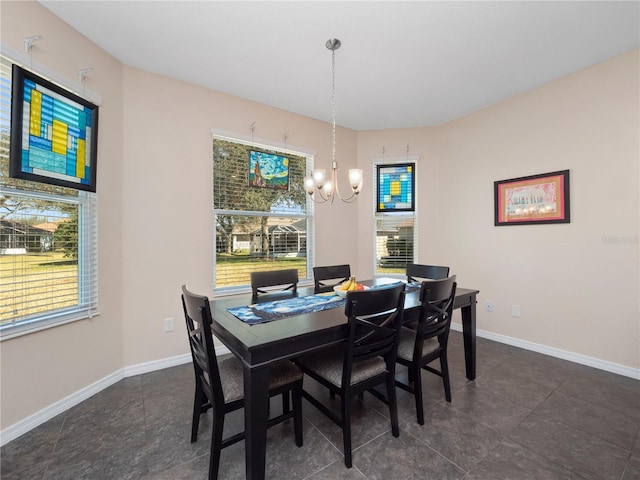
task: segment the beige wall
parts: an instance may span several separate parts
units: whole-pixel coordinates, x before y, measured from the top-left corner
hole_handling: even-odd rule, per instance
[[[37,34],[44,36],[32,49],[32,61],[55,71],[72,83],[77,81],[79,69],[93,67],[85,83],[87,89],[98,93],[102,98],[99,115],[98,166],[99,220],[99,285],[100,315],[90,320],[80,321],[17,338],[0,343],[0,357],[1,405],[0,428],[4,429],[16,422],[122,368],[123,345],[122,274],[122,241],[120,225],[123,201],[121,188],[123,152],[122,120],[122,65],[90,42],[35,2],[1,2],[0,4],[1,38],[3,49],[9,47],[19,54],[23,53],[23,38]]]
[[[636,51],[440,127],[367,132],[338,129],[337,156],[343,171],[357,162],[365,171],[365,187],[357,204],[316,207],[316,263],[350,262],[357,276],[372,275],[372,157],[398,156],[419,155],[420,261],[449,263],[463,285],[481,289],[481,300],[492,298],[497,310],[490,315],[480,311],[478,328],[638,368],[638,340],[638,64]],[[212,243],[211,128],[249,135],[250,124],[255,122],[255,138],[278,144],[287,143],[317,152],[316,164],[328,166],[331,153],[329,124],[121,65],[35,2],[1,2],[2,43],[21,53],[25,36],[43,34],[34,51],[34,59],[73,81],[79,68],[94,67],[86,86],[102,96],[99,148],[100,317],[1,342],[2,413],[1,430],[124,367],[187,353],[178,293],[182,282],[199,291],[212,292]],[[565,168],[572,169],[572,221],[569,225],[493,228],[493,180]],[[522,318],[516,321],[509,316],[511,302],[522,305]],[[174,316],[177,330],[164,334],[162,319]],[[602,238],[632,239],[626,243],[608,244]],[[606,307],[598,303],[600,293],[608,302]],[[606,348],[615,341],[620,348]]]
[[[449,263],[464,284],[481,290],[480,300],[494,300],[495,310],[489,314],[480,306],[477,328],[635,368],[640,368],[639,258],[639,154],[640,114],[638,49],[442,126],[438,131],[439,171],[439,223],[440,258]],[[493,227],[493,181],[564,169],[570,169],[571,203],[571,224]],[[522,318],[511,318],[511,304],[521,305]]]
[[[639,54],[636,50],[436,128],[358,132],[358,158],[361,166],[369,169],[373,158],[380,158],[383,146],[388,157],[403,157],[409,144],[409,154],[418,156],[419,262],[449,265],[460,286],[479,289],[478,329],[519,342],[544,346],[561,354],[568,353],[636,369],[640,368],[640,287],[639,283],[640,143]],[[571,224],[494,227],[493,181],[565,169],[570,169]],[[374,271],[371,261],[373,197],[359,204],[359,267],[367,277]],[[510,316],[512,304],[521,305],[521,319]],[[484,301],[493,300],[494,312],[484,312]]]

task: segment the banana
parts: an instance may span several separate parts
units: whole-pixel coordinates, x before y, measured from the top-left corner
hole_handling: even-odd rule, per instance
[[[349,280],[345,282],[341,285],[340,290],[347,291],[352,281],[351,278]]]
[[[355,281],[355,277],[351,276],[353,277],[348,278],[350,279],[342,285],[341,290],[347,291],[351,291],[354,289],[354,285],[357,289],[357,285]]]

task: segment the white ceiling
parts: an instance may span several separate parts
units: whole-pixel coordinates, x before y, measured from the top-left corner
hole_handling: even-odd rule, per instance
[[[336,53],[336,124],[359,130],[437,125],[495,103],[639,46],[640,17],[638,1],[464,1],[295,1],[40,1],[45,7],[125,64],[322,120],[331,122],[331,52],[325,48],[326,39],[339,38],[343,45]]]

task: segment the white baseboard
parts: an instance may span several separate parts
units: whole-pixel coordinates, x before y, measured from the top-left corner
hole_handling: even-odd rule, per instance
[[[0,446],[4,445],[87,399],[123,379],[124,378],[151,372],[191,362],[192,358],[190,353],[130,366],[120,369],[60,400],[0,431]],[[219,356],[230,352],[225,346],[217,346],[215,355]]]
[[[124,371],[121,369],[54,403],[18,422],[6,428],[0,432],[0,447],[38,426],[53,418],[61,413],[89,398],[99,392],[116,383],[124,378]]]
[[[635,369],[631,367],[560,349],[515,338],[478,329],[476,332],[477,337],[486,338],[501,343],[510,345],[562,359],[628,377],[640,380],[640,369]],[[457,331],[462,331],[461,324],[451,323],[451,329]]]
[[[143,363],[122,368],[124,374],[123,377],[129,377],[143,374],[171,367],[188,363],[192,361],[192,357],[190,353],[166,358]]]

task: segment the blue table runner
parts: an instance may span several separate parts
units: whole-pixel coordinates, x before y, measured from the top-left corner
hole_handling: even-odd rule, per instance
[[[333,293],[307,296],[254,304],[248,306],[229,308],[228,311],[242,321],[249,324],[255,324],[264,323],[306,313],[316,312],[345,306],[345,299]]]
[[[246,306],[230,308],[226,310],[245,323],[250,324],[256,324],[265,323],[307,313],[317,312],[335,308],[344,307],[346,299],[332,292],[326,293],[267,302],[254,304]],[[419,289],[421,283],[409,283],[404,287],[407,292]],[[385,287],[392,283],[398,283],[397,279],[388,279],[389,281],[382,284],[371,287],[372,289]]]

